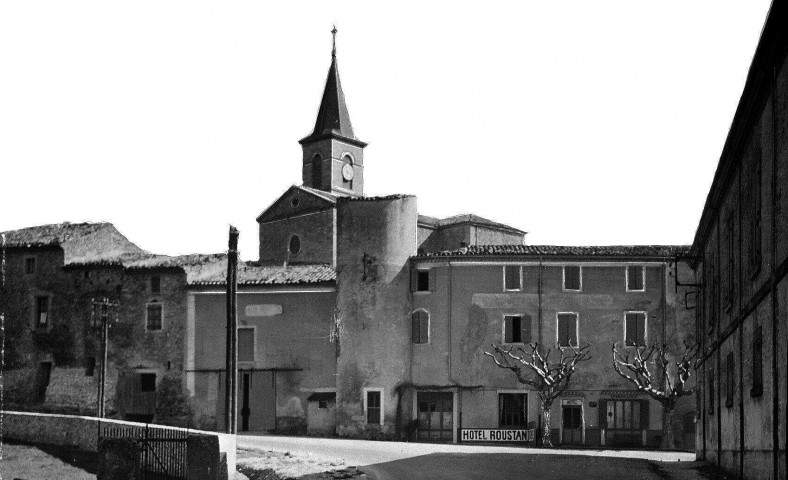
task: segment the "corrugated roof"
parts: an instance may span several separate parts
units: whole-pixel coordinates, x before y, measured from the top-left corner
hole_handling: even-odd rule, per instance
[[[426,253],[417,257],[445,257],[468,256],[504,256],[509,255],[579,257],[673,257],[679,255],[687,255],[690,246],[652,245],[624,245],[602,246],[568,246],[546,245],[475,245],[454,250],[430,253]]]
[[[307,265],[272,266],[261,266],[250,263],[240,263],[238,267],[238,285],[290,285],[323,283],[336,281],[336,272],[331,266],[319,264]],[[211,268],[205,269],[201,272],[195,272],[187,280],[190,285],[226,285],[227,262],[225,258],[214,266],[222,268]]]
[[[57,224],[49,224],[2,232],[6,237],[6,247],[31,248],[50,246],[60,246],[64,252],[64,265],[79,263],[114,263],[123,258],[135,258],[149,254],[129,240],[110,223],[106,222],[92,222],[74,223],[65,222]]]

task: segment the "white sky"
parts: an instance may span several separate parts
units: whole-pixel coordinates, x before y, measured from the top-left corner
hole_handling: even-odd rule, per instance
[[[471,212],[529,231],[529,244],[662,244],[691,243],[770,3],[766,0],[728,1],[645,1],[389,2],[385,8],[368,2],[158,1],[68,1],[2,2],[0,10],[0,231],[60,221],[110,221],[144,249],[167,254],[225,251],[228,223],[240,228],[242,258],[257,259],[257,216],[290,185],[301,183],[301,153],[297,140],[311,132],[330,60],[332,22],[337,22],[340,74],[356,136],[370,144],[365,151],[366,194],[416,193],[420,213],[439,217]]]

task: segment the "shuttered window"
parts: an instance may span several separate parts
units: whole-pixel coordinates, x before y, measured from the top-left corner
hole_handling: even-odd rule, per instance
[[[644,346],[646,338],[646,312],[627,312],[625,316],[625,346]]]
[[[756,397],[761,396],[763,392],[763,363],[762,340],[762,327],[758,326],[753,333],[752,352],[752,383],[751,396]]]
[[[35,297],[36,313],[36,327],[46,327],[49,322],[49,307],[50,303],[48,297],[42,297]]]
[[[366,415],[368,424],[380,424],[381,422],[382,407],[381,402],[381,391],[366,391]]]
[[[626,266],[627,291],[636,291],[641,292],[645,290],[644,285],[644,274],[645,270],[643,266]]]
[[[521,267],[517,266],[504,266],[504,290],[509,291],[516,291],[521,290],[522,286],[521,281]]]
[[[149,303],[146,308],[146,329],[150,331],[156,331],[162,329],[162,303]]]
[[[255,341],[254,337],[255,329],[252,327],[242,327],[238,329],[238,362],[253,362],[255,359],[255,353],[254,348]]]
[[[735,369],[734,354],[731,352],[726,355],[726,378],[725,391],[726,395],[725,404],[728,408],[732,407],[734,403],[735,381]]]
[[[577,331],[578,315],[575,313],[558,313],[558,323],[557,327],[558,331],[558,345],[562,347],[574,346],[578,346],[578,335]]]
[[[423,310],[419,310],[412,313],[412,342],[416,344],[423,344],[429,342],[429,314]]]
[[[582,280],[581,276],[582,274],[580,266],[565,266],[563,270],[564,282],[563,289],[571,291],[580,291],[582,284]]]
[[[523,428],[527,427],[527,399],[526,394],[514,393],[501,393],[499,396],[499,428]]]
[[[504,334],[503,343],[531,343],[531,330],[530,317],[525,317],[521,315],[504,315]]]

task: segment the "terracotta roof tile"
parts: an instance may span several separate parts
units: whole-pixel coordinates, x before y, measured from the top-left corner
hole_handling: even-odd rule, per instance
[[[482,256],[549,256],[572,257],[673,257],[679,255],[686,255],[689,251],[689,246],[653,245],[625,245],[603,246],[567,246],[545,245],[477,245],[455,250],[429,253],[417,256],[421,258],[433,257]]]

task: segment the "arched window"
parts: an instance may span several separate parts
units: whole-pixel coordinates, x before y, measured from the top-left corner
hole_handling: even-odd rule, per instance
[[[301,241],[299,235],[291,235],[289,243],[289,247],[288,247],[290,254],[294,255],[298,254],[301,250]]]
[[[429,315],[427,311],[423,309],[421,309],[412,313],[412,343],[419,344],[429,343]]]

